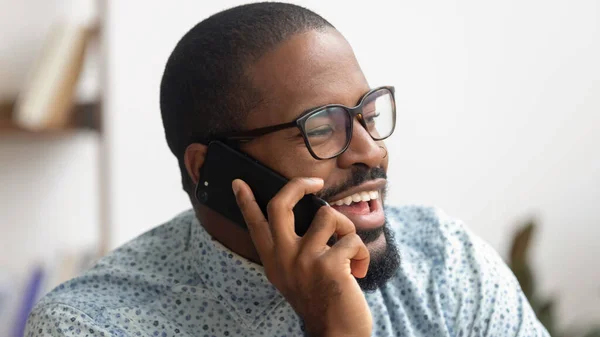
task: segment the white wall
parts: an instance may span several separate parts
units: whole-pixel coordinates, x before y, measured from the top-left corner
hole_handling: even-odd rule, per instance
[[[397,131],[389,142],[391,149],[391,202],[396,203],[417,203],[439,205],[451,214],[462,219],[504,255],[511,232],[520,220],[534,214],[543,224],[536,241],[534,260],[542,290],[560,296],[560,315],[564,322],[600,317],[600,274],[596,257],[600,255],[600,208],[596,205],[600,197],[600,80],[600,35],[598,2],[593,0],[566,1],[516,0],[499,2],[461,1],[431,1],[405,2],[372,0],[368,2],[328,1],[297,1],[319,12],[340,29],[352,43],[364,69],[373,84],[394,84],[397,89],[400,113]],[[169,152],[163,137],[158,101],[159,83],[165,61],[177,41],[190,27],[210,14],[242,1],[203,2],[190,0],[169,2],[119,1],[109,1],[108,32],[108,61],[107,126],[111,156],[111,223],[114,230],[114,245],[118,245],[188,207],[188,200],[180,188],[176,162]]]
[[[12,136],[0,135],[0,280],[7,279],[13,292],[7,306],[0,313],[0,336],[8,336],[21,296],[34,265],[38,264],[47,268],[43,285],[43,292],[48,291],[64,280],[64,258],[79,257],[84,253],[93,252],[97,244],[99,211],[98,206],[98,135],[92,132],[78,132],[71,134],[33,137],[27,136]]]
[[[82,131],[68,134],[31,136],[10,134],[0,134],[0,254],[0,269],[19,274],[25,273],[33,261],[42,261],[57,250],[72,250],[95,244],[98,224],[98,134],[91,132]],[[32,0],[18,1],[0,0],[0,101],[12,101],[23,86],[26,77],[40,53],[48,33],[57,21],[64,20],[86,23],[91,22],[96,14],[95,5],[92,0]],[[98,92],[98,87],[95,58],[91,57],[86,61],[78,92],[78,98],[93,99]]]
[[[0,269],[5,269],[20,276],[31,267],[28,263],[38,262],[43,263],[54,254],[60,254],[96,246],[98,219],[98,181],[97,134],[83,131],[71,134],[39,136],[35,138],[19,136],[0,136],[0,231]]]
[[[31,136],[0,133],[0,279],[8,279],[15,291],[8,307],[0,313],[0,336],[8,336],[23,286],[34,264],[40,263],[49,266],[72,254],[78,256],[97,246],[99,220],[98,149],[99,137],[97,133],[83,131],[66,134]],[[12,100],[21,88],[28,72],[41,49],[50,27],[59,19],[65,19],[86,22],[93,18],[95,6],[91,0],[26,0],[20,1],[0,0],[0,101]],[[94,80],[96,63],[87,61],[78,94],[78,98],[95,98],[99,84]],[[61,275],[48,275],[44,285],[47,290],[58,282]]]

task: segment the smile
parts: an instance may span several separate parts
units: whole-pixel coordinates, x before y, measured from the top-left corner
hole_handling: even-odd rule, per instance
[[[357,186],[331,198],[330,205],[335,209],[350,219],[354,224],[357,230],[369,230],[383,226],[385,221],[385,217],[383,209],[382,192],[386,185],[386,179],[377,179]]]
[[[367,202],[371,200],[374,200],[379,198],[379,191],[362,191],[364,192],[359,192],[352,195],[336,201],[331,203],[333,205],[339,206],[346,205],[350,205],[353,203],[361,202],[362,201]]]

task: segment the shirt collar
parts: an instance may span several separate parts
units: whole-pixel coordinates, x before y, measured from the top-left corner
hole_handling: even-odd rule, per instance
[[[254,263],[230,250],[215,239],[207,232],[194,215],[191,228],[191,236],[190,247],[196,270],[200,278],[207,288],[215,292],[219,301],[234,311],[251,327],[256,328],[278,304],[285,300],[279,292],[268,280],[261,265]]]

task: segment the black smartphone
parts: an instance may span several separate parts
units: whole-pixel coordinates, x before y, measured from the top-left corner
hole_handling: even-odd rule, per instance
[[[246,224],[237,203],[231,187],[232,181],[239,178],[246,182],[251,188],[258,204],[264,215],[268,217],[266,209],[268,203],[289,180],[246,154],[235,149],[219,141],[213,141],[209,143],[205,161],[200,171],[200,179],[196,187],[195,196],[198,201],[242,227],[247,228]],[[293,209],[295,218],[295,232],[300,236],[305,234],[319,208],[328,203],[312,194],[307,194],[299,201]]]

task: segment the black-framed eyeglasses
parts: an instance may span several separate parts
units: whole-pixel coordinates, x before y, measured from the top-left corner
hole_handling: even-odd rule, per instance
[[[309,151],[314,158],[321,160],[330,159],[338,156],[348,149],[353,133],[353,122],[355,118],[367,131],[373,140],[379,141],[387,138],[394,132],[396,117],[395,92],[394,86],[383,86],[371,90],[363,96],[355,107],[349,107],[339,104],[332,104],[324,106],[305,112],[295,120],[291,122],[244,131],[221,135],[218,139],[230,143],[238,144],[250,141],[258,137],[281,130],[294,127],[299,128]]]

